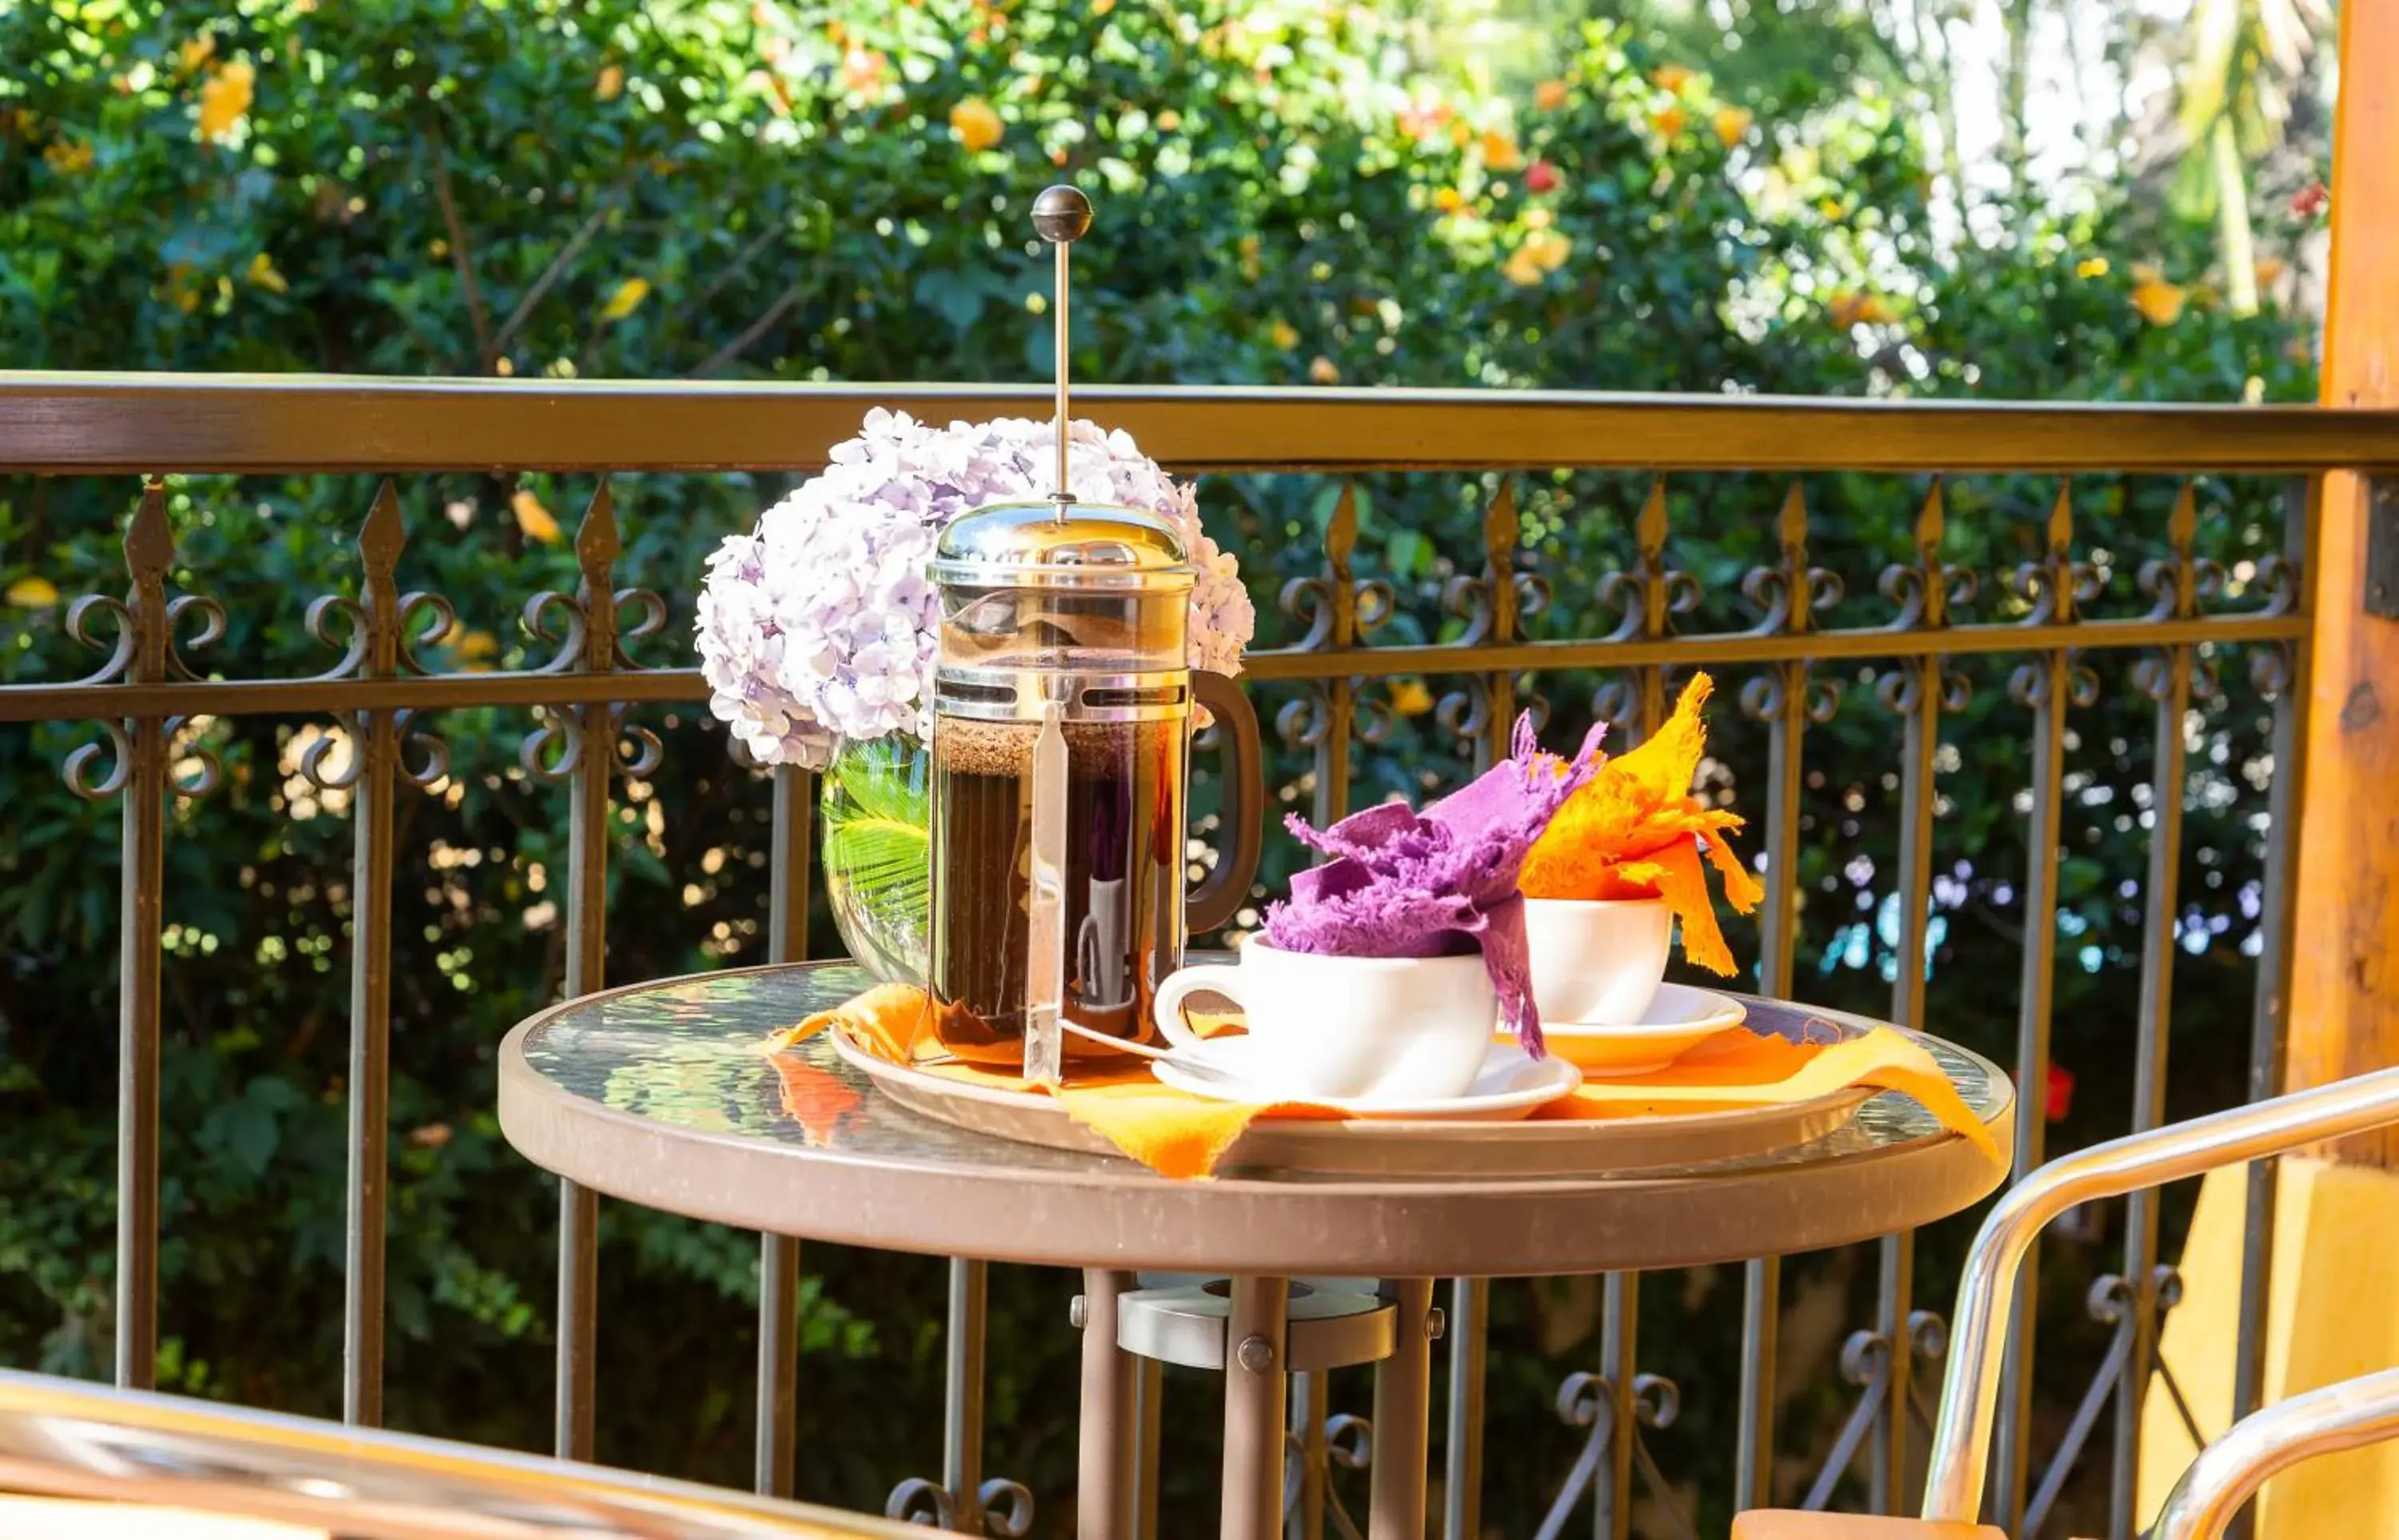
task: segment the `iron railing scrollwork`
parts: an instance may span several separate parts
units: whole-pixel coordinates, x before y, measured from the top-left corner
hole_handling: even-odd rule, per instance
[[[351,980],[343,1406],[345,1421],[373,1427],[382,1423],[390,1074],[392,896],[396,885],[395,805],[399,784],[430,790],[449,774],[450,751],[412,709],[364,709],[342,715],[340,731],[318,733],[301,750],[297,767],[320,792],[345,794],[351,803],[354,954]],[[381,481],[357,540],[361,573],[358,595],[328,594],[310,602],[304,621],[309,637],[341,655],[321,680],[393,680],[427,675],[415,648],[441,644],[456,625],[454,611],[440,595],[400,591],[397,569],[407,537],[395,483]]]
[[[1583,1447],[1537,1530],[1537,1540],[1556,1540],[1587,1493],[1594,1503],[1594,1533],[1606,1533],[1620,1511],[1629,1524],[1632,1492],[1610,1493],[1609,1472],[1619,1448],[1630,1446],[1629,1460],[1676,1540],[1697,1540],[1697,1532],[1640,1437],[1641,1429],[1670,1427],[1680,1412],[1680,1392],[1673,1381],[1655,1374],[1638,1374],[1622,1397],[1604,1376],[1578,1371],[1563,1380],[1553,1401],[1558,1418],[1569,1426],[1589,1429]],[[1633,1425],[1621,1431],[1611,1425],[1619,1408],[1628,1406],[1633,1412]]]
[[[1880,1501],[1879,1489],[1886,1479],[1883,1462],[1892,1445],[1887,1425],[1891,1419],[1929,1429],[1932,1421],[1914,1366],[1937,1362],[1946,1349],[1946,1324],[1932,1311],[1911,1312],[1904,1337],[1897,1339],[1878,1330],[1853,1331],[1843,1344],[1838,1361],[1842,1380],[1860,1388],[1859,1396],[1800,1506],[1810,1512],[1830,1509],[1840,1482],[1850,1471],[1860,1446],[1875,1437],[1869,1501]]]
[[[1335,1471],[1357,1472],[1370,1469],[1374,1457],[1373,1425],[1370,1419],[1348,1413],[1320,1414],[1324,1376],[1299,1372],[1291,1377],[1293,1427],[1288,1432],[1283,1504],[1286,1540],[1323,1540],[1328,1527],[1343,1540],[1364,1540],[1363,1532],[1332,1479]]]
[[[1391,616],[1395,595],[1387,581],[1357,578],[1352,566],[1360,528],[1354,484],[1344,483],[1324,533],[1324,566],[1318,574],[1292,578],[1281,590],[1278,602],[1283,615],[1306,628],[1291,651],[1311,656],[1338,657],[1364,645],[1367,637]],[[1362,696],[1358,678],[1335,673],[1312,676],[1306,694],[1287,703],[1275,717],[1278,735],[1287,747],[1313,750],[1312,784],[1314,820],[1321,828],[1341,817],[1349,802],[1349,745],[1353,738],[1370,744],[1382,741],[1389,727],[1389,706],[1378,697]]]
[[[73,793],[88,801],[122,797],[119,980],[120,1007],[115,1370],[118,1385],[146,1390],[156,1383],[157,1351],[160,1047],[162,1007],[166,812],[168,799],[208,797],[221,785],[222,766],[208,747],[187,732],[193,717],[161,711],[98,722],[106,744],[78,747],[61,763],[62,779]],[[101,699],[131,686],[163,686],[193,678],[182,647],[205,647],[222,638],[226,616],[215,601],[197,594],[167,595],[175,553],[163,480],[150,476],[121,540],[129,584],[125,598],[88,595],[70,606],[65,629],[77,643],[109,655],[105,663],[75,685]],[[200,623],[188,642],[178,642],[186,615]],[[110,622],[115,640],[103,643],[95,629],[101,620]],[[182,763],[172,750],[187,749]]]
[[[1547,574],[1521,570],[1517,561],[1521,525],[1512,480],[1503,478],[1485,507],[1481,526],[1483,564],[1479,572],[1456,574],[1443,586],[1443,611],[1464,625],[1453,645],[1464,648],[1511,644],[1522,634],[1523,624],[1546,613],[1554,593]],[[1501,670],[1470,676],[1461,688],[1444,694],[1435,706],[1435,721],[1446,734],[1473,746],[1471,758],[1478,773],[1505,753],[1519,709],[1520,693],[1515,674]],[[1546,719],[1547,702],[1536,693],[1524,696],[1524,708],[1532,710],[1537,726]]]
[[[1739,698],[1744,715],[1769,724],[1769,741],[1765,849],[1766,894],[1760,925],[1760,992],[1778,998],[1792,995],[1799,898],[1796,873],[1806,729],[1828,722],[1839,704],[1840,682],[1817,678],[1804,656],[1771,668],[1743,682]],[[1782,1272],[1781,1258],[1755,1258],[1744,1265],[1742,1354],[1734,1493],[1736,1509],[1759,1506],[1771,1492],[1774,1440],[1771,1376],[1778,1347]],[[1812,564],[1809,550],[1809,517],[1804,490],[1796,480],[1786,492],[1776,523],[1781,560],[1745,574],[1742,592],[1764,613],[1755,635],[1804,635],[1815,628],[1817,614],[1840,602],[1845,588],[1838,574]]]

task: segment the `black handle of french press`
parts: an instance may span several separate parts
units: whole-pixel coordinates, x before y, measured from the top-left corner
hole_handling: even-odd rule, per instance
[[[1231,677],[1196,669],[1190,673],[1194,696],[1212,715],[1225,763],[1218,823],[1227,835],[1214,869],[1186,898],[1186,934],[1195,937],[1217,931],[1230,925],[1248,896],[1260,862],[1265,791],[1259,723],[1246,694]]]

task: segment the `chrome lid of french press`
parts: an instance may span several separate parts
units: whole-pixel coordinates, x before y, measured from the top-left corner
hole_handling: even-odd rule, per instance
[[[956,519],[940,535],[928,574],[936,584],[1050,587],[1186,594],[1197,580],[1181,535],[1171,524],[1152,514],[1124,507],[1052,500],[986,506]]]
[[[1135,509],[1067,502],[1026,503],[988,507],[961,517],[944,531],[928,571],[937,587],[939,621],[933,703],[936,712],[987,721],[1038,721],[1050,704],[1061,705],[1068,722],[1132,722],[1188,714],[1190,696],[1186,642],[1189,594],[1197,580],[1179,533],[1164,520]]]

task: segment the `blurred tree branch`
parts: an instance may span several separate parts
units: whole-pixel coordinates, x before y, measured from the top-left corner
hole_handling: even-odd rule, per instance
[[[486,347],[484,364],[486,371],[493,368],[539,304],[595,238],[617,208],[621,182],[586,218],[522,297]],[[475,291],[471,273],[463,273],[471,305]],[[454,236],[454,250],[463,253],[464,249]],[[454,222],[454,212],[444,198],[445,210]]]
[[[475,276],[469,241],[454,198],[444,138],[437,117],[427,115],[424,126],[433,174],[434,188],[447,234],[448,245],[476,340],[479,373],[491,373],[496,358],[487,316]]]

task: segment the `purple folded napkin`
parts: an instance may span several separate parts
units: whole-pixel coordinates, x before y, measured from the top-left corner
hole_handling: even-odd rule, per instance
[[[1503,1018],[1536,1058],[1545,1051],[1529,983],[1529,963],[1518,875],[1527,853],[1560,806],[1597,771],[1602,727],[1593,727],[1572,763],[1539,750],[1528,712],[1516,723],[1512,757],[1420,813],[1396,802],[1367,809],[1318,832],[1294,815],[1287,823],[1298,838],[1331,859],[1293,878],[1291,898],[1267,908],[1265,940],[1282,951],[1354,956],[1426,957],[1481,951],[1499,999]]]

